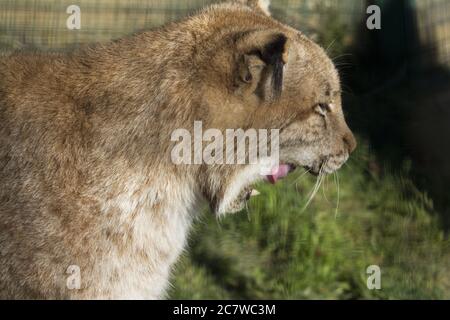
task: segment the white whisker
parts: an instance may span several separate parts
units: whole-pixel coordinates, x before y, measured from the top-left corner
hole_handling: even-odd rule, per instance
[[[310,170],[309,168],[308,170],[307,170],[303,173],[296,179],[295,180],[291,185],[291,187],[294,183],[295,184],[297,185],[297,184],[301,178],[302,178],[311,171]]]
[[[339,177],[337,172],[334,173],[334,178],[337,189],[337,199],[335,213],[335,218],[336,220],[338,216],[338,212],[340,203],[340,186]]]
[[[324,179],[324,182],[322,188],[322,192],[325,199],[327,203],[331,203],[330,202],[326,194],[326,193],[328,190],[328,175],[326,175]]]
[[[307,202],[304,207],[303,206],[302,212],[306,210],[307,209],[319,190],[324,178],[323,170],[328,160],[326,160],[322,165],[319,171],[319,174],[314,187],[309,197]]]
[[[251,216],[248,203],[249,202],[245,202],[246,211],[247,215],[248,221],[251,222]]]

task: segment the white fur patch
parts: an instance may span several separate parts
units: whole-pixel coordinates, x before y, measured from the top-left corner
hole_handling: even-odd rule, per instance
[[[183,183],[177,183],[171,176],[161,177],[154,180],[160,183],[144,188],[140,187],[146,177],[130,176],[128,182],[124,187],[123,192],[106,202],[101,210],[106,214],[111,210],[117,210],[109,222],[109,228],[115,232],[129,238],[125,251],[120,251],[114,245],[110,244],[106,254],[99,262],[97,270],[97,284],[99,288],[111,292],[107,299],[159,299],[163,297],[167,286],[171,267],[185,246],[188,232],[197,210],[195,206],[197,200],[192,187]],[[119,276],[113,282],[108,276],[114,272],[119,272]]]
[[[261,161],[260,164],[247,165],[246,167],[236,173],[229,184],[226,190],[223,198],[216,213],[220,216],[230,212],[230,209],[233,203],[236,201],[243,189],[251,185],[264,179],[264,175],[261,175],[264,171],[263,167],[267,166],[267,163],[273,163],[274,166],[276,163],[270,159],[266,162]]]
[[[243,189],[249,185],[258,181],[262,179],[259,166],[255,165],[249,165],[244,169],[236,174],[229,185],[225,192],[225,194],[219,206],[217,213],[219,215],[223,215],[230,212],[230,208],[233,203],[237,198]]]

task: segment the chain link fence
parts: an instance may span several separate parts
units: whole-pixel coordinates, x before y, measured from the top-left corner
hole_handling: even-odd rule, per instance
[[[0,50],[8,50],[29,48],[50,49],[62,49],[75,47],[83,43],[99,42],[120,37],[139,30],[155,27],[190,14],[207,5],[221,0],[79,0],[75,1],[45,0],[0,0]],[[273,0],[271,7],[273,13],[276,18],[303,31],[310,36],[315,37],[326,46],[337,40],[344,47],[353,43],[356,28],[364,28],[367,6],[375,2],[382,7],[382,22],[384,18],[384,8],[396,0],[379,0],[375,1],[355,0]],[[437,57],[439,63],[450,66],[450,0],[408,0],[403,2],[413,9],[413,15],[421,41],[428,45],[415,48],[416,54],[425,57],[431,52]],[[66,11],[69,6],[75,4],[81,8],[81,30],[69,30],[66,25],[69,15]],[[403,28],[401,21],[395,28]]]

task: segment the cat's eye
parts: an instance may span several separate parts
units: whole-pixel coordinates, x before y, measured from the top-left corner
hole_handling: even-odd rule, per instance
[[[318,104],[317,104],[316,108],[315,108],[318,113],[324,116],[326,116],[329,111],[330,113],[331,109],[331,108],[329,104],[327,103],[320,103]]]

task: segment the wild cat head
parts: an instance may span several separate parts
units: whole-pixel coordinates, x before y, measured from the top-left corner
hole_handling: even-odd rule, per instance
[[[356,146],[355,138],[345,122],[341,104],[341,90],[338,72],[325,51],[298,31],[271,18],[267,1],[249,1],[230,2],[210,7],[193,18],[208,36],[194,58],[199,76],[201,102],[196,110],[196,118],[200,121],[206,141],[219,142],[220,148],[213,147],[202,154],[209,154],[213,160],[208,163],[203,162],[198,177],[204,194],[217,214],[240,211],[250,196],[255,193],[251,185],[262,180],[275,183],[299,167],[305,168],[314,175],[334,173],[345,163]],[[234,134],[239,141],[239,134],[247,149],[244,157],[247,162],[229,161],[225,159],[232,151],[236,155],[239,150],[238,140],[230,147],[227,137]],[[251,163],[251,155],[254,150],[265,162]],[[268,144],[269,155],[261,154],[260,143]],[[256,133],[257,147],[252,143]]]

